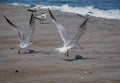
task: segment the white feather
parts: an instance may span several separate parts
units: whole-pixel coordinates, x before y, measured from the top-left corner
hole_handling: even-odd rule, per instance
[[[53,22],[56,26],[60,35],[62,40],[63,40],[64,44],[64,46],[60,48],[56,48],[55,50],[60,52],[61,53],[65,53],[70,49],[75,48],[79,48],[81,47],[77,44],[78,42],[78,41],[82,35],[84,35],[87,28],[87,24],[86,24],[88,20],[88,19],[87,17],[84,21],[79,27],[77,31],[77,34],[76,32],[72,39],[68,39],[68,34],[65,28],[64,28],[62,24],[58,23],[58,22],[54,16],[53,15],[51,11],[49,9],[49,12]]]
[[[5,20],[11,25],[12,25],[16,32],[17,32],[19,39],[19,43],[20,41],[19,47],[24,49],[25,48],[29,47],[32,43],[30,42],[31,40],[31,38],[33,34],[35,27],[35,22],[34,17],[32,12],[29,25],[30,28],[27,35],[24,35],[22,31],[21,29],[20,31],[20,27],[19,27],[13,23],[6,17],[4,15]]]

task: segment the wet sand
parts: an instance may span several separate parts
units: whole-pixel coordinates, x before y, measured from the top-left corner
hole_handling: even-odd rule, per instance
[[[101,18],[92,17],[87,24],[88,26],[86,33],[79,41],[80,46],[84,47],[84,49],[74,49],[70,50],[70,57],[67,57],[62,54],[59,53],[54,51],[55,48],[60,47],[61,47],[63,43],[59,35],[55,26],[52,22],[50,16],[48,16],[47,20],[42,24],[40,24],[36,19],[36,29],[33,36],[33,41],[34,43],[32,44],[30,49],[35,51],[34,53],[24,54],[25,53],[19,54],[17,54],[18,49],[18,44],[19,44],[17,35],[16,34],[12,27],[2,18],[4,17],[0,17],[0,83],[120,83],[120,21],[118,20],[107,19]],[[4,5],[0,5],[0,16],[4,15],[10,19],[13,22],[27,30],[31,12],[26,11],[28,7],[18,6]],[[57,11],[52,11],[55,16],[58,20],[62,24],[66,27],[69,33],[71,38],[74,34],[77,28],[82,23],[83,19],[74,14],[70,13],[65,13]],[[47,10],[42,10],[37,13],[48,12]]]

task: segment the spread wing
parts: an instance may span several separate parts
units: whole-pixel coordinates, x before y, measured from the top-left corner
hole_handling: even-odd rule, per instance
[[[86,24],[88,20],[88,19],[87,17],[84,21],[79,27],[76,34],[75,34],[69,43],[70,44],[75,43],[79,42],[78,41],[81,37],[81,36],[85,34],[87,28],[87,24]]]
[[[49,12],[53,22],[56,26],[60,35],[62,40],[63,40],[64,44],[64,45],[68,43],[69,39],[68,40],[68,35],[65,28],[64,28],[62,24],[58,23],[58,22],[54,16],[53,15],[51,11],[50,10],[49,8],[48,10]]]
[[[5,16],[3,16],[8,23],[12,26],[13,26],[13,27],[16,31],[19,37],[20,44],[24,39],[22,31],[18,28],[18,26],[13,23]]]
[[[30,29],[26,38],[25,42],[29,43],[32,39],[31,39],[34,31],[35,29],[35,22],[34,15],[35,14],[31,13],[30,22],[29,20],[29,25]]]

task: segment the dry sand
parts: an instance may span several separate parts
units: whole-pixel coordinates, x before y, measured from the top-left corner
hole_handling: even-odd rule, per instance
[[[34,33],[33,39],[34,43],[31,47],[32,50],[35,50],[35,53],[25,54],[17,54],[18,49],[18,38],[15,32],[9,24],[1,17],[0,18],[0,83],[120,83],[120,21],[118,20],[113,20],[101,18],[97,18],[93,17],[89,20],[88,24],[88,28],[86,34],[80,39],[79,44],[85,49],[81,50],[79,49],[75,49],[70,51],[70,57],[67,57],[54,51],[54,47],[55,48],[62,46],[62,42],[60,37],[55,26],[52,22],[50,17],[49,15],[47,19],[43,24],[39,24],[39,23],[36,19],[36,29]],[[0,5],[0,16],[4,15],[10,19],[12,21],[18,25],[27,29],[30,17],[30,12],[26,11],[27,8],[25,7],[6,5]],[[53,13],[59,21],[60,22],[66,27],[70,34],[71,38],[75,32],[77,27],[82,23],[83,19],[74,14],[70,13],[65,13],[57,11],[52,11]],[[42,10],[38,13],[44,12],[47,12],[47,10]]]

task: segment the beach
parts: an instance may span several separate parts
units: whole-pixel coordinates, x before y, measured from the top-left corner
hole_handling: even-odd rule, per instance
[[[1,3],[0,8],[0,83],[120,83],[120,20],[114,19],[109,19],[93,17],[88,21],[87,26],[87,30],[85,34],[81,37],[79,41],[79,45],[83,47],[85,49],[73,49],[68,52],[70,52],[70,56],[68,57],[63,54],[60,53],[55,51],[55,48],[62,47],[63,43],[60,37],[56,27],[53,23],[49,15],[47,17],[43,24],[40,24],[38,20],[36,20],[36,28],[33,35],[33,43],[29,49],[34,50],[34,53],[23,54],[25,53],[19,54],[17,53],[18,49],[18,43],[19,45],[18,37],[15,31],[12,26],[8,24],[4,18],[1,16],[4,15],[17,25],[23,27],[24,30],[27,30],[29,26],[29,21],[31,13],[31,12],[27,11],[27,7],[23,6],[3,5]],[[77,29],[83,21],[84,19],[80,17],[75,14],[71,13],[57,11],[57,10],[52,11],[52,12],[61,24],[63,24],[69,33],[70,37],[72,38],[75,33]],[[47,9],[43,9],[38,12],[38,14],[44,12],[48,12],[48,10]]]

